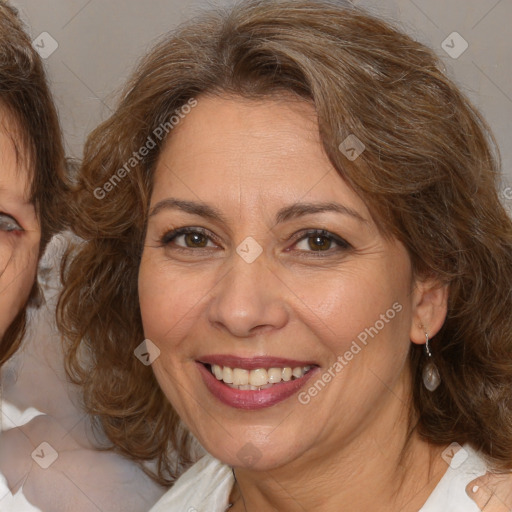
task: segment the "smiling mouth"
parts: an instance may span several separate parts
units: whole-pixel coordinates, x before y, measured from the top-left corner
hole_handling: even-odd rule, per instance
[[[282,367],[260,368],[250,370],[239,368],[232,368],[215,364],[203,364],[214,375],[217,380],[221,381],[230,388],[245,391],[256,391],[268,389],[283,383],[303,378],[313,367],[311,365],[300,367]]]

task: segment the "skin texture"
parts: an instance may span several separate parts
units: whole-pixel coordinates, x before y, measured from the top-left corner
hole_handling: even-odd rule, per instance
[[[314,109],[307,103],[289,98],[260,101],[205,96],[173,133],[158,161],[145,244],[139,272],[139,296],[145,334],[162,352],[152,365],[160,386],[192,432],[212,455],[235,468],[239,487],[233,491],[234,510],[244,510],[240,490],[248,510],[308,510],[319,507],[326,512],[337,510],[418,510],[447,469],[439,455],[443,448],[433,448],[412,435],[403,467],[399,464],[406,433],[411,390],[407,356],[411,341],[420,345],[437,333],[445,319],[447,290],[434,281],[413,278],[409,255],[399,241],[386,239],[377,229],[364,202],[341,178],[322,151]],[[206,354],[229,354],[244,357],[270,356],[315,362],[319,379],[365,329],[374,325],[396,303],[402,308],[307,406],[300,403],[295,395],[274,406],[254,411],[242,411],[219,402],[204,385],[195,361]],[[340,203],[357,216],[329,211],[304,215],[276,222],[277,211],[296,203]],[[205,203],[222,213],[222,221],[174,208],[153,209],[161,201],[169,198]],[[235,250],[249,235],[261,246],[263,253],[250,265]],[[309,229],[324,229],[351,244],[342,247],[322,236],[319,241],[324,251],[318,251],[315,236],[306,234]],[[179,236],[169,241],[169,231],[185,227],[203,228],[207,237]],[[255,456],[243,457],[248,450]]]
[[[134,463],[111,451],[98,451],[98,431],[93,435],[91,419],[78,405],[81,401],[81,390],[67,381],[64,368],[61,338],[55,326],[55,305],[60,291],[59,260],[71,240],[60,234],[51,241],[40,264],[42,290],[44,294],[44,301],[40,308],[31,311],[28,329],[22,347],[2,368],[0,379],[2,390],[2,431],[0,435],[0,478],[4,477],[13,496],[5,493],[0,481],[0,510],[27,510],[24,501],[42,511],[63,512],[88,512],[102,510],[112,512],[147,512],[166,490],[156,484]],[[47,469],[41,468],[31,454],[43,442],[49,443],[59,456]]]
[[[28,172],[25,160],[22,155],[17,156],[15,145],[11,134],[15,132],[12,121],[4,113],[0,111],[0,338],[4,334],[7,328],[26,301],[35,279],[39,245],[41,236],[39,222],[36,216],[34,205],[29,202],[29,193]]]
[[[487,473],[487,474],[474,480],[467,485],[466,490],[469,497],[472,498],[483,512],[510,512],[512,509],[512,474],[505,474],[501,475],[497,474]]]

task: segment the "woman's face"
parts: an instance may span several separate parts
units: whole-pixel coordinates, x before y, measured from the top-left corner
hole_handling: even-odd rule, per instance
[[[376,227],[363,201],[349,188],[330,163],[321,146],[314,108],[302,101],[252,101],[240,99],[200,97],[196,108],[176,127],[158,162],[146,236],[139,274],[139,296],[145,335],[161,352],[152,365],[159,384],[187,426],[210,453],[230,465],[265,469],[285,464],[305,454],[313,459],[368,435],[381,436],[385,444],[386,429],[406,414],[409,385],[407,358],[410,342],[424,343],[421,321],[433,329],[439,325],[433,319],[426,285],[413,282],[408,254],[400,243],[385,239]]]
[[[0,339],[4,334],[10,324],[26,302],[35,279],[38,258],[38,254],[41,232],[34,205],[29,201],[30,187],[24,155],[18,155],[12,138],[14,133],[12,120],[0,110]]]

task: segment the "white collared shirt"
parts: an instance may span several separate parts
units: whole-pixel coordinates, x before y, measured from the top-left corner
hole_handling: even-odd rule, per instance
[[[151,508],[150,512],[225,512],[229,504],[229,497],[234,483],[234,479],[231,468],[208,454],[202,458],[180,477],[172,488]],[[446,472],[424,505],[418,512],[480,512],[479,507],[466,495],[465,486],[474,479],[486,473],[487,466],[483,458],[467,444],[454,455]]]

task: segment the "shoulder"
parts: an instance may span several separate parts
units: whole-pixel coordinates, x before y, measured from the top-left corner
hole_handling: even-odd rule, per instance
[[[487,472],[488,466],[482,455],[467,444],[461,446],[454,442],[450,447],[443,452],[443,458],[447,464],[447,470],[425,504],[419,512],[443,512],[447,510],[451,512],[480,512],[480,508],[477,505],[466,493],[466,487],[471,481]]]
[[[151,508],[150,512],[223,512],[227,506],[229,497],[234,481],[231,468],[209,455],[205,455],[178,479],[172,488]]]
[[[465,490],[481,509],[490,512],[509,512],[512,508],[512,473],[494,473],[488,472],[482,477],[477,478],[468,484]]]

